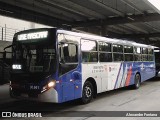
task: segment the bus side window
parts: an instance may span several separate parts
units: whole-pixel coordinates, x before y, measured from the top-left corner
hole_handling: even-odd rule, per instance
[[[118,61],[123,61],[123,46],[118,44],[114,44],[112,45],[113,51],[113,60],[117,62]]]
[[[82,52],[82,62],[97,62],[98,60],[97,54],[98,56],[97,52]]]
[[[139,47],[134,47],[134,61],[141,61],[141,48]]]
[[[133,61],[133,46],[131,46],[125,45],[124,48],[124,60],[127,61]]]
[[[98,58],[97,45],[96,41],[82,39],[81,41],[81,45],[82,57],[82,62],[98,62]]]
[[[106,42],[99,42],[99,61],[102,62],[112,62],[112,57],[111,48],[111,44]]]
[[[153,49],[149,48],[148,51],[148,61],[153,61],[154,59],[153,53]]]
[[[60,56],[60,61],[63,63],[77,63],[78,61],[78,46],[74,44],[70,43],[68,44],[67,42],[66,44],[62,44],[61,48],[59,48]]]
[[[142,61],[148,61],[148,48],[142,48]]]

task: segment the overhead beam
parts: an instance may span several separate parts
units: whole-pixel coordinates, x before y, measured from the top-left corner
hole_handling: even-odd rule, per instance
[[[8,4],[3,2],[0,2],[0,14],[6,16],[20,19],[29,21],[37,23],[44,24],[49,26],[60,27],[68,27],[68,25],[72,24],[67,21],[55,18],[51,16],[43,14],[43,13],[38,12],[25,9],[24,8],[13,5]]]
[[[100,13],[93,10],[87,8],[79,4],[76,4],[75,1],[71,2],[73,1],[69,1],[65,2],[60,0],[59,1],[55,0],[49,0],[47,1],[52,1],[52,4],[56,4],[55,5],[60,7],[61,8],[67,9],[73,12],[75,12],[84,16],[91,18],[97,18],[104,19],[105,17],[105,15],[103,15]]]
[[[95,20],[81,21],[75,22],[73,23],[73,27],[86,27],[95,26],[110,25],[124,24],[128,23],[132,23],[145,22],[156,21],[160,21],[160,14],[156,13],[147,13],[149,14],[133,15],[122,17],[117,17],[109,18],[102,20],[104,19],[99,20]]]
[[[156,33],[152,33],[146,34],[122,34],[117,37],[119,38],[149,38],[160,37],[160,32]]]
[[[93,3],[98,5],[104,9],[108,11],[108,10],[114,13],[115,13],[120,16],[125,16],[123,15],[125,14],[120,11],[107,5],[102,1],[94,0],[89,0],[87,1],[93,2]]]

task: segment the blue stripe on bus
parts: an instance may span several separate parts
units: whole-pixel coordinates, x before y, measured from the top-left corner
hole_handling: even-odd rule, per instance
[[[121,63],[118,74],[116,80],[116,82],[114,87],[116,90],[116,87],[118,80],[120,72],[122,68],[122,63]]]

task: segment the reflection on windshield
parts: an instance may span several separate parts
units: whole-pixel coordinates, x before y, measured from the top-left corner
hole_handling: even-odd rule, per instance
[[[14,58],[15,58],[17,63],[21,63],[23,67],[23,69],[31,72],[47,72],[51,71],[51,70],[55,63],[55,49],[53,47],[49,46],[44,46],[46,47],[41,46],[31,45],[26,45],[22,44],[24,45],[18,45],[15,49],[15,54]],[[52,64],[52,67],[51,66]]]

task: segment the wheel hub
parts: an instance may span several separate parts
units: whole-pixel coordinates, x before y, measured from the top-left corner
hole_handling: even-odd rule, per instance
[[[92,93],[92,91],[90,87],[86,86],[85,90],[86,88],[85,92],[86,90],[85,94],[86,92],[86,96],[87,98],[91,97]]]

